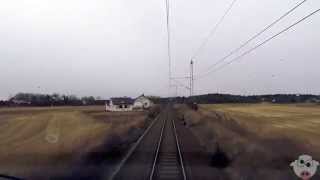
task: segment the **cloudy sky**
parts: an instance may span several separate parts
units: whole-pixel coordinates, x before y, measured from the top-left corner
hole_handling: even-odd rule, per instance
[[[165,0],[67,0],[9,0],[11,1],[0,1],[0,99],[4,99],[18,92],[57,93],[75,94],[80,96],[89,95],[100,96],[106,98],[113,96],[136,96],[143,93],[153,95],[168,96],[168,62],[166,45],[167,37],[166,33]],[[307,20],[238,61],[195,82],[196,94],[209,93],[259,94],[272,93],[309,93],[320,94],[320,70],[320,13]],[[211,37],[206,45],[195,59],[195,74],[203,73],[210,66],[297,4],[303,0],[237,0],[234,6],[217,31],[215,35]],[[170,0],[170,9],[172,57],[172,71],[174,76],[184,76],[188,75],[190,59],[233,0]],[[250,48],[306,15],[320,7],[320,0],[309,0],[292,14],[250,44],[242,52]],[[179,95],[187,95],[187,89],[178,88]],[[174,94],[175,90],[171,89],[170,95]],[[188,81],[181,80],[186,85]]]

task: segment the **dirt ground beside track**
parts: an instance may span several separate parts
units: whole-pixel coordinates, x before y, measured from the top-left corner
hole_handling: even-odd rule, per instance
[[[219,170],[221,174],[226,174],[225,179],[279,179],[283,180],[296,178],[290,166],[291,162],[297,159],[300,154],[311,154],[316,160],[320,160],[320,155],[318,145],[318,140],[319,136],[312,131],[308,130],[310,126],[299,126],[300,129],[277,129],[277,126],[272,126],[273,123],[281,124],[288,124],[288,120],[280,123],[280,119],[272,118],[275,114],[272,109],[277,112],[280,118],[280,111],[288,112],[290,109],[296,112],[295,114],[289,113],[291,116],[292,124],[302,123],[300,119],[302,114],[307,111],[294,109],[298,107],[297,106],[271,107],[268,105],[264,105],[271,109],[267,111],[260,107],[264,113],[270,114],[271,119],[264,117],[264,122],[262,117],[253,116],[252,114],[244,112],[245,107],[252,111],[258,105],[237,105],[238,108],[242,107],[241,112],[237,114],[234,105],[217,106],[207,105],[205,106],[201,105],[198,111],[193,111],[184,105],[177,105],[174,107],[178,110],[180,119],[184,119],[186,125],[198,138],[202,145],[210,155],[211,166]],[[317,111],[309,107],[314,116]],[[308,125],[308,119],[302,118],[304,123]],[[232,111],[226,109],[232,106]],[[306,112],[305,117],[311,116]],[[283,112],[283,119],[287,119]],[[311,118],[310,123],[316,120]],[[319,178],[319,174],[317,174],[315,179]],[[298,120],[299,122],[294,123],[294,120]],[[307,107],[302,107],[298,106],[300,108],[309,108]]]
[[[139,136],[152,118],[148,118],[148,112],[118,112],[114,113],[108,112],[104,112],[104,106],[96,106],[92,107],[76,107],[32,108],[6,108],[0,109],[0,174],[30,179],[39,179],[43,180],[53,178],[58,178],[75,179],[74,174],[86,169],[88,175],[83,175],[90,177],[92,172],[101,170],[100,165],[104,163],[99,160],[101,155],[105,155],[112,152],[114,148],[127,148],[125,147],[119,147],[124,144],[128,144],[133,141]]]

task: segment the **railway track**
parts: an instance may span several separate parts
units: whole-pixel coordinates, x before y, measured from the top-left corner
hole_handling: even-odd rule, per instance
[[[171,111],[170,107],[167,107],[162,114],[162,117],[157,118],[154,123],[150,125],[150,126],[143,136],[137,141],[137,143],[127,156],[126,159],[130,159],[132,163],[132,161],[138,161],[139,158],[134,159],[136,154],[138,157],[140,152],[143,147],[139,147],[139,143],[144,141],[145,138],[150,138],[152,135],[152,141],[155,143],[149,156],[147,152],[145,158],[151,158],[149,163],[144,165],[143,170],[144,168],[145,175],[141,174],[141,178],[140,176],[139,179],[152,180],[185,180],[187,179],[185,170],[181,148],[179,142],[179,138],[176,129],[175,123],[171,116]],[[115,173],[114,177],[111,178],[111,180],[125,179],[129,177],[132,179],[138,179],[139,175],[135,174],[136,173],[128,170],[133,167],[137,168],[138,164],[134,163],[135,164],[127,167],[119,167],[119,171]],[[126,161],[129,161],[125,159],[122,166],[126,166]],[[130,172],[136,175],[130,176]],[[120,170],[125,168],[126,170]],[[161,131],[158,130],[161,128]]]
[[[186,180],[186,176],[184,166],[182,155],[174,121],[170,118],[169,112],[164,120],[156,151],[154,160],[152,168],[150,175],[150,180],[170,179],[177,180]]]

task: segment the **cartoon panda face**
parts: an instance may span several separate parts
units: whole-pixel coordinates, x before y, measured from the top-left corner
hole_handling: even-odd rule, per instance
[[[303,155],[299,156],[298,160],[296,160],[289,165],[292,167],[296,175],[302,179],[305,180],[307,180],[314,176],[317,170],[317,168],[319,164],[317,161],[313,160],[311,156],[307,155]]]

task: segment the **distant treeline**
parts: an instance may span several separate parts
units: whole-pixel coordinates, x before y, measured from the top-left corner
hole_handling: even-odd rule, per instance
[[[226,103],[260,103],[264,102],[277,103],[308,103],[306,102],[315,103],[320,103],[320,96],[318,95],[300,94],[299,95],[295,94],[285,94],[263,95],[258,95],[244,96],[240,95],[222,94],[207,94],[205,95],[200,95],[191,97],[185,97],[165,98],[161,98],[156,100],[156,102],[160,103],[164,103],[169,101],[170,98],[172,102],[173,101],[179,103],[183,103],[194,102],[200,104]]]
[[[149,97],[154,103],[159,104],[163,104],[169,101],[173,101],[177,103],[194,103],[203,104],[226,103],[260,103],[264,102],[275,103],[320,103],[320,95],[300,94],[301,95],[293,94],[285,94],[263,95],[254,95],[248,96],[225,94],[207,94],[205,95],[201,95],[189,97],[183,97],[165,98],[150,96]],[[93,105],[104,105],[106,100],[100,100],[92,96],[84,97],[80,98],[74,95],[61,95],[56,93],[54,94],[46,94],[24,93],[18,93],[7,101],[0,101],[0,107],[3,106],[70,106]]]
[[[56,93],[49,95],[51,94],[46,94],[24,93],[18,93],[7,101],[0,101],[0,106],[69,106],[90,105],[104,105],[106,101],[102,100],[98,100],[92,96],[84,97],[80,98],[74,95],[61,95]]]

